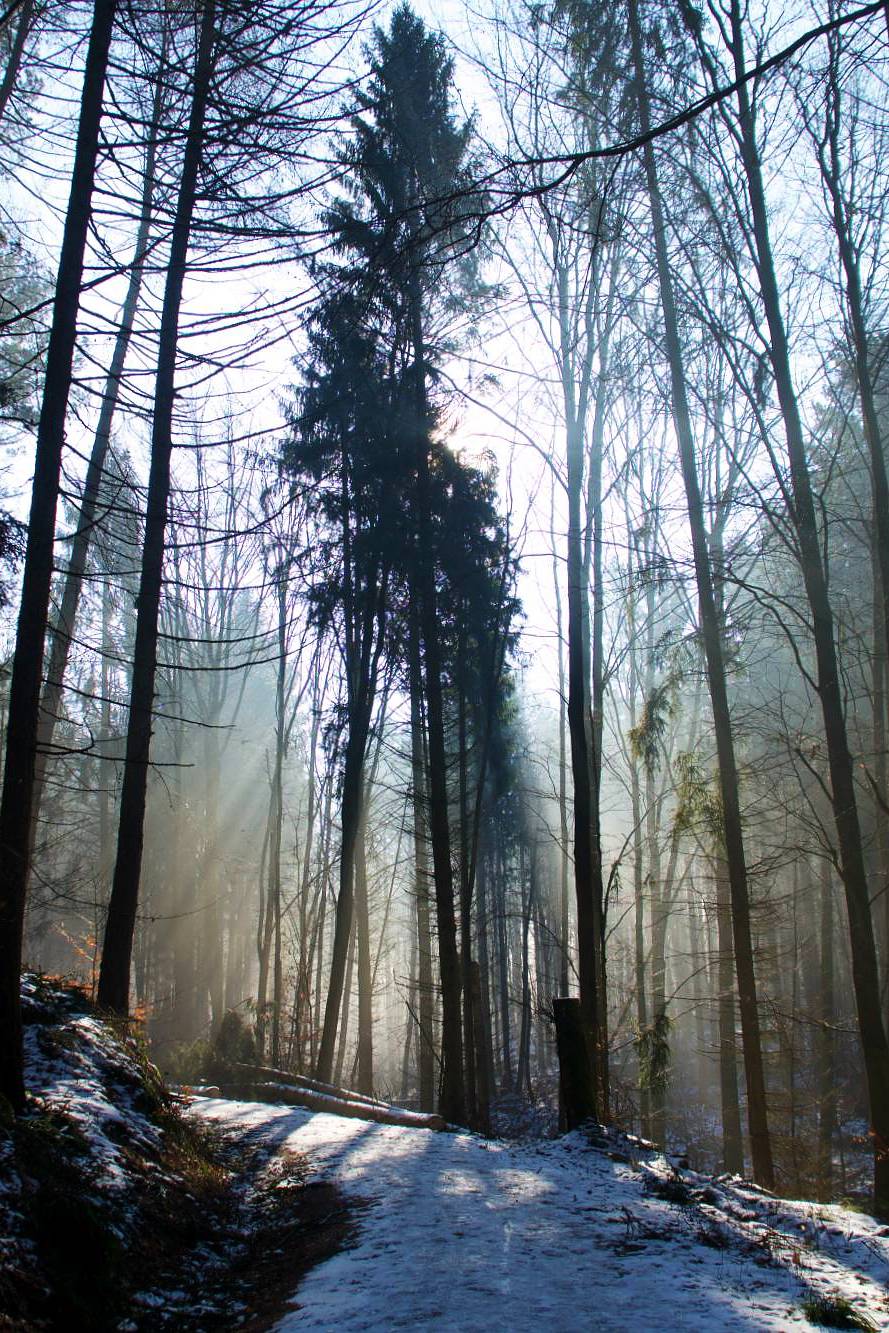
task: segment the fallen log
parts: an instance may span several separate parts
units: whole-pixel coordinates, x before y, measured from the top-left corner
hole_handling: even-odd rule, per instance
[[[349,1089],[323,1082],[307,1076],[264,1066],[255,1066],[243,1063],[236,1063],[233,1067],[237,1073],[244,1076],[245,1080],[255,1084],[266,1082],[278,1083],[312,1092],[317,1092],[343,1100],[386,1108],[389,1104],[379,1099]]]
[[[298,1106],[317,1112],[322,1112],[410,1128],[422,1128],[434,1131],[446,1130],[446,1121],[439,1115],[411,1111],[385,1103],[349,1099],[291,1084],[267,1080],[253,1082],[248,1086],[255,1099]],[[224,1095],[244,1096],[244,1085],[240,1084],[230,1089],[223,1088]]]

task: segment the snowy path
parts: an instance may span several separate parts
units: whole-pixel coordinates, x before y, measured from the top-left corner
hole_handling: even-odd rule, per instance
[[[280,1333],[306,1333],[310,1330],[528,1330],[564,1333],[599,1329],[649,1331],[811,1329],[800,1304],[810,1294],[842,1293],[880,1329],[889,1328],[889,1236],[873,1221],[840,1209],[773,1202],[740,1186],[715,1186],[704,1203],[682,1207],[644,1192],[643,1170],[593,1150],[577,1136],[536,1146],[489,1143],[471,1136],[397,1128],[276,1106],[214,1101],[197,1104],[193,1112],[231,1132],[304,1153],[317,1177],[334,1180],[347,1195],[361,1201],[355,1245],[310,1271],[295,1294],[293,1311],[277,1326]]]

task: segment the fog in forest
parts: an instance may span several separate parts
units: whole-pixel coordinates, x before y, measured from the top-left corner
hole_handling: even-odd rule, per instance
[[[741,1172],[792,1197],[889,1199],[889,539],[886,219],[889,49],[883,7],[839,5],[497,3],[472,12],[333,2],[21,3],[0,19],[0,371],[3,797],[0,812],[0,1090],[16,1106],[21,1082],[19,969],[77,977],[104,1009],[135,1016],[153,1059],[175,1084],[239,1087],[265,1068],[294,1073],[493,1134],[547,1136],[591,1116],[671,1148],[702,1170]]]

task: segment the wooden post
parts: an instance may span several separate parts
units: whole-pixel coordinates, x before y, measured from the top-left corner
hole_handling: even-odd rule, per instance
[[[587,1037],[580,1000],[572,997],[555,997],[553,1003],[560,1074],[560,1094],[564,1127],[571,1131],[585,1121],[597,1119],[596,1097]]]

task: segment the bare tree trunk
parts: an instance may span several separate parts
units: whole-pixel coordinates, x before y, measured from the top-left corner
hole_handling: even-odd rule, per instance
[[[219,824],[221,761],[217,729],[207,729],[204,733],[205,800],[202,820],[203,854],[201,861],[201,886],[207,902],[201,937],[204,959],[202,970],[204,983],[210,1006],[212,1031],[216,1031],[223,1018],[223,992],[224,974],[222,966],[223,941],[224,937],[223,880],[220,863],[220,828]]]
[[[333,1081],[333,1064],[350,940],[353,933],[353,915],[356,848],[362,814],[363,773],[368,727],[356,718],[346,742],[341,809],[341,838],[340,879],[335,912],[334,935],[324,1023],[315,1076],[324,1083]]]
[[[490,1096],[491,1090],[490,1067],[488,1052],[490,1041],[489,1019],[483,1003],[480,966],[478,962],[472,962],[472,983],[474,994],[474,1056],[476,1064],[477,1084],[477,1099],[476,1126],[479,1132],[486,1135],[491,1133],[490,1110]]]
[[[442,1006],[442,1055],[443,1065],[439,1111],[451,1123],[464,1123],[465,1103],[460,995],[460,977],[450,845],[444,728],[437,626],[433,587],[434,581],[429,578],[423,603],[423,638],[429,750],[429,828],[432,853],[438,935]]]
[[[663,877],[660,851],[659,800],[656,792],[653,769],[646,774],[646,827],[648,849],[646,882],[648,886],[651,922],[651,1028],[657,1030],[666,1017],[666,936],[667,922],[666,885]],[[666,1140],[666,1080],[658,1078],[649,1086],[651,1133],[654,1142],[663,1146]]]
[[[736,1048],[734,961],[731,915],[731,894],[726,864],[723,855],[716,858],[716,907],[717,913],[719,1070],[723,1152],[723,1170],[742,1175],[744,1168],[744,1159],[738,1087]]]
[[[748,190],[761,296],[769,332],[769,352],[785,431],[793,499],[791,515],[799,545],[801,569],[812,617],[819,692],[827,747],[832,800],[849,921],[853,982],[868,1089],[875,1158],[875,1206],[880,1213],[889,1212],[889,1049],[881,1012],[879,979],[868,883],[856,797],[854,766],[848,741],[834,631],[834,621],[800,415],[790,367],[790,354],[772,253],[767,210],[754,119],[746,81],[737,88],[743,164]],[[731,0],[731,43],[736,79],[746,77],[740,4]]]
[[[825,857],[822,864],[820,895],[820,1022],[817,1045],[818,1130],[818,1197],[825,1202],[831,1200],[833,1181],[833,1139],[837,1123],[834,1026],[835,1016],[833,946],[834,930],[834,918],[831,868],[829,860]]]
[[[107,581],[102,585],[102,644],[101,681],[102,703],[101,707],[103,748],[98,767],[99,779],[99,852],[100,874],[103,895],[107,890],[113,863],[111,805],[111,785],[114,779],[114,765],[107,752],[111,739],[111,674],[109,668],[109,656],[112,650],[110,623],[111,613],[110,587]],[[34,815],[36,821],[38,806],[35,800]]]
[[[320,711],[316,694],[313,708],[307,768],[309,783],[305,836],[302,857],[302,867],[299,890],[299,949],[298,972],[294,1005],[295,1041],[295,1066],[298,1072],[305,1072],[305,1042],[308,1034],[311,1048],[310,1036],[312,1011],[311,994],[311,930],[310,891],[312,862],[318,801],[316,761],[320,728]],[[314,1068],[314,1051],[311,1062]]]
[[[174,729],[172,755],[175,766],[171,776],[172,805],[170,861],[174,869],[178,913],[185,909],[186,914],[173,923],[172,943],[173,1000],[170,1038],[175,1041],[194,1041],[198,1034],[196,979],[196,930],[200,917],[189,911],[195,900],[193,875],[186,874],[186,867],[191,865],[191,858],[183,855],[183,799],[182,766],[184,753],[184,726],[178,723]],[[110,867],[113,872],[113,848]]]
[[[435,1083],[433,1022],[434,1014],[432,947],[430,923],[428,851],[426,813],[426,767],[422,710],[422,689],[418,624],[415,613],[411,609],[409,633],[410,670],[411,748],[415,883],[418,950],[418,992],[420,1109],[429,1112],[434,1111]]]
[[[408,997],[407,1004],[408,1014],[407,1016],[401,1066],[401,1103],[406,1105],[410,1094],[410,1056],[417,1025],[416,1017],[417,1009],[417,940],[415,931],[411,937],[411,949],[409,965]]]
[[[469,822],[468,785],[468,723],[465,685],[466,633],[465,607],[460,622],[457,672],[458,714],[458,746],[460,837],[460,952],[463,1022],[463,1047],[465,1063],[465,1084],[466,1112],[469,1124],[475,1127],[477,1110],[476,1089],[474,998],[472,983],[472,922],[471,907],[473,886],[471,878],[470,851],[471,840]]]
[[[634,926],[634,979],[637,1035],[640,1039],[649,1029],[647,997],[643,844],[643,821],[642,798],[638,761],[631,754],[630,767],[631,809],[633,824]],[[629,717],[631,732],[638,726],[636,701],[639,691],[639,684],[635,641],[630,646],[630,678]],[[650,1139],[652,1135],[650,1095],[648,1085],[640,1077],[639,1086],[640,1129],[644,1138]],[[630,625],[634,626],[634,611],[632,598],[633,570],[631,564],[628,574],[628,600]]]
[[[717,751],[726,856],[731,894],[732,920],[748,1100],[748,1114],[754,1178],[768,1189],[774,1182],[753,955],[748,886],[731,715],[728,702],[722,632],[717,611],[683,365],[683,357],[666,242],[665,222],[653,149],[650,141],[643,150],[655,244],[666,345],[671,377],[673,419],[677,437],[691,533],[699,609]],[[644,66],[637,0],[629,0],[628,9],[642,134],[649,132],[651,121]]]
[[[410,303],[417,419],[417,540],[419,604],[429,749],[429,825],[434,874],[442,1005],[442,1073],[439,1111],[449,1123],[465,1122],[465,1095],[460,995],[460,974],[450,836],[442,690],[442,675],[435,578],[435,554],[432,548],[432,506],[431,502],[429,417],[426,384],[426,362],[417,274],[413,274]]]
[[[273,993],[272,1016],[272,1060],[275,1067],[280,1067],[282,1058],[281,1034],[282,1028],[283,986],[282,939],[282,901],[279,875],[273,906],[274,945],[273,952]]]
[[[351,1004],[352,982],[356,950],[356,938],[353,921],[348,944],[348,957],[344,981],[341,1022],[339,1028],[339,1039],[336,1056],[336,1062],[332,1082],[341,1087],[349,1027],[349,1020]]]
[[[321,893],[316,930],[317,938],[315,953],[315,978],[312,1035],[312,1068],[317,1067],[318,1043],[318,1027],[321,1011],[322,980],[323,976],[326,917],[330,870],[330,853],[332,834],[331,808],[332,804],[332,784],[328,783],[324,810],[322,844],[323,848],[321,870]]]
[[[643,858],[641,794],[637,767],[634,761],[631,768],[631,783],[632,815],[634,822],[633,844],[634,848],[634,968],[637,1035],[641,1038],[649,1029],[647,998]],[[647,1139],[652,1138],[651,1101],[648,1084],[640,1079],[639,1093],[641,1134]]]
[[[35,6],[34,0],[23,0],[18,9],[18,21],[7,59],[2,81],[0,81],[0,121],[4,115],[17,82],[26,43],[33,26]]]
[[[206,0],[202,10],[189,123],[175,214],[161,319],[153,412],[151,459],[135,641],[133,673],[119,824],[117,857],[104,939],[98,994],[99,1005],[125,1015],[128,1011],[132,946],[140,882],[146,796],[156,672],[158,628],[172,449],[172,431],[179,318],[199,169],[203,148],[203,132],[214,60],[216,0]]]
[[[138,306],[150,236],[156,181],[157,131],[161,113],[167,30],[165,25],[160,68],[157,72],[151,121],[148,127],[139,215],[140,220],[131,264],[129,281],[108,373],[105,381],[99,418],[94,436],[57,619],[52,629],[45,683],[42,690],[34,782],[34,822],[32,826],[32,846],[44,788],[47,764],[56,722],[60,714],[65,675],[78,611],[89,550],[99,514],[102,481],[122,379]]]
[[[553,553],[553,582],[555,602],[558,658],[559,756],[559,821],[560,837],[559,860],[560,874],[559,923],[560,967],[560,996],[570,996],[569,967],[569,826],[567,804],[567,743],[566,720],[566,687],[563,642],[563,618],[561,588],[558,563],[554,548]],[[554,505],[551,505],[551,528],[555,527]]]
[[[490,1100],[495,1076],[494,1063],[494,1036],[492,1027],[495,1014],[492,1005],[490,979],[491,955],[490,951],[487,892],[487,874],[488,856],[479,867],[477,920],[478,924],[478,1003],[476,1007],[478,1052],[477,1057],[480,1120],[483,1132],[488,1132]]]
[[[533,848],[527,852],[527,874],[525,868],[526,854],[521,855],[522,913],[521,954],[521,1018],[517,1080],[517,1091],[526,1091],[530,1100],[532,1094],[530,1071],[530,1053],[532,1018],[531,1011],[530,966],[529,946],[530,940],[530,924],[535,904],[536,854]]]
[[[882,621],[885,657],[889,660],[889,495],[884,446],[877,403],[872,355],[874,335],[869,332],[866,319],[859,254],[855,247],[853,227],[854,199],[848,199],[843,192],[843,166],[840,149],[840,134],[843,121],[841,79],[838,61],[841,50],[838,33],[828,38],[830,57],[824,98],[826,136],[818,145],[821,176],[831,204],[834,228],[844,278],[849,335],[859,393],[864,433],[870,463],[873,501],[873,530],[875,562],[879,572],[879,587],[882,597]]]
[[[601,824],[602,751],[605,689],[604,646],[603,514],[602,491],[604,444],[614,300],[620,264],[620,249],[616,246],[612,259],[604,327],[599,330],[598,347],[599,359],[588,466],[587,529],[584,546],[584,588],[592,588],[592,615],[590,619],[588,595],[583,598],[585,617],[585,657],[589,664],[591,781],[594,861],[594,892],[598,935],[595,953],[597,1007],[596,1047],[598,1055],[595,1073],[599,1083],[600,1116],[607,1120],[609,1097],[607,966],[605,943],[605,893],[602,869]]]
[[[495,903],[498,963],[498,995],[500,1018],[501,1083],[503,1092],[512,1092],[513,1086],[510,1012],[509,1005],[509,958],[506,893],[506,881],[502,839],[502,832],[498,832],[498,848]]]
[[[379,569],[375,580],[369,573],[364,606],[355,607],[351,593],[354,583],[350,537],[347,460],[344,456],[341,462],[343,494],[342,517],[344,580],[344,618],[346,626],[345,670],[347,699],[347,726],[341,801],[341,844],[339,890],[337,898],[330,975],[316,1075],[321,1081],[330,1082],[343,988],[348,942],[352,932],[357,848],[364,816],[364,771],[386,627],[386,600],[388,575]],[[366,961],[370,968],[369,952]]]
[[[282,855],[284,810],[283,805],[283,770],[287,747],[286,706],[287,646],[287,562],[283,560],[276,573],[276,594],[278,615],[277,634],[277,661],[275,711],[275,753],[272,783],[272,799],[269,836],[269,868],[266,907],[265,952],[268,959],[269,948],[273,950],[272,969],[271,1049],[273,1065],[280,1067],[281,1002],[282,998],[281,959]],[[263,1014],[263,1034],[267,1018]]]
[[[275,804],[276,800],[274,782],[272,778],[265,834],[263,843],[258,877],[260,886],[259,911],[256,940],[257,945],[258,967],[256,1014],[256,1042],[259,1059],[264,1060],[267,1052],[268,1012],[268,986],[274,929],[274,894],[269,867],[269,860],[273,826],[276,818]]]
[[[707,1042],[705,1022],[706,1016],[706,998],[702,983],[703,967],[699,928],[699,914],[695,897],[695,886],[693,880],[689,878],[687,889],[688,956],[689,960],[695,1036],[695,1079],[697,1087],[697,1101],[702,1104],[707,1100],[707,1082],[705,1064],[705,1053]]]
[[[657,790],[655,762],[645,762],[645,841],[647,845],[646,871],[643,887],[647,886],[650,916],[651,1016],[647,1037],[657,1032],[666,1020],[666,974],[667,886],[662,871],[661,846],[661,800]],[[647,1081],[646,1090],[650,1116],[650,1134],[656,1144],[663,1146],[666,1141],[666,1077]],[[649,578],[646,591],[646,649],[644,697],[646,701],[653,696],[655,682],[655,649],[656,623],[655,590],[653,582]]]
[[[581,493],[583,466],[583,443],[580,422],[568,422],[568,695],[567,711],[574,800],[574,854],[578,949],[578,972],[582,1019],[589,1035],[592,1082],[586,1086],[596,1090],[596,1103],[587,1108],[587,1115],[597,1119],[606,1052],[599,1047],[600,1009],[604,1001],[597,988],[599,969],[597,959],[602,940],[602,903],[601,860],[596,831],[588,660],[584,645],[584,632],[586,591],[583,573],[583,529],[581,521]]]
[[[872,551],[873,603],[872,685],[872,709],[874,790],[873,813],[875,827],[878,875],[878,895],[881,907],[878,919],[882,918],[882,990],[885,1024],[889,1019],[889,822],[884,815],[885,803],[889,797],[889,767],[887,763],[886,694],[888,657],[883,623],[884,605],[880,584],[880,576],[876,554]]]
[[[57,276],[38,433],[21,598],[10,686],[3,789],[0,807],[0,1090],[17,1111],[25,1105],[20,1002],[20,973],[33,803],[33,786],[45,633],[48,620],[56,515],[66,413],[71,384],[78,311],[97,157],[106,71],[117,0],[96,0],[86,59],[70,194]]]
[[[356,848],[355,881],[355,908],[358,963],[358,1091],[373,1096],[373,992],[369,918],[366,849],[366,796],[364,804],[365,814],[361,819]]]

